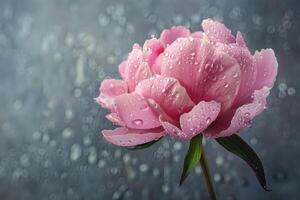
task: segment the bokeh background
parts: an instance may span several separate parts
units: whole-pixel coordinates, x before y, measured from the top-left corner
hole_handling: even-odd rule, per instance
[[[182,24],[199,31],[202,19],[210,17],[222,21],[233,30],[234,35],[238,29],[243,33],[251,51],[267,47],[275,49],[279,64],[279,74],[275,85],[268,100],[268,109],[254,120],[252,127],[243,131],[242,135],[259,154],[264,164],[269,185],[274,190],[268,194],[262,190],[249,167],[242,161],[226,152],[213,141],[206,141],[206,151],[220,200],[280,200],[284,199],[295,200],[299,199],[300,173],[300,128],[299,124],[300,114],[299,91],[300,81],[300,3],[296,0],[214,0],[188,0],[183,1],[163,0],[0,0],[0,200],[59,200],[63,199],[80,200],[129,200],[176,199],[181,200],[208,199],[201,175],[201,171],[198,166],[182,187],[177,187],[187,143],[166,138],[144,151],[131,151],[108,144],[99,134],[101,129],[113,127],[104,117],[107,112],[96,104],[92,98],[98,95],[99,82],[108,77],[118,78],[117,66],[126,57],[135,41],[140,44],[152,35],[158,36],[161,30],[173,25]]]

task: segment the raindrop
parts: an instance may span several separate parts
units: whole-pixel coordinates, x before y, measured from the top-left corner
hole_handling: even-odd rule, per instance
[[[148,170],[148,165],[146,164],[142,164],[139,166],[139,170],[142,172],[147,172]]]
[[[182,143],[180,142],[175,142],[173,147],[175,151],[177,151],[181,150],[182,147]]]
[[[143,120],[140,119],[136,119],[132,121],[132,125],[133,124],[138,126],[143,124]]]
[[[106,164],[106,161],[101,159],[101,160],[98,161],[98,166],[99,168],[103,168]]]
[[[201,167],[200,166],[196,166],[195,169],[195,173],[198,175],[202,174],[201,173]]]
[[[279,171],[274,174],[273,175],[273,179],[278,182],[284,182],[286,180],[287,176],[285,172],[283,171]]]
[[[217,156],[216,159],[216,163],[218,166],[222,166],[224,162],[224,158],[221,156]]]
[[[83,143],[86,147],[87,146],[91,145],[92,141],[90,137],[89,136],[85,136],[83,139]]]
[[[76,161],[81,157],[82,151],[80,145],[76,144],[73,144],[71,147],[70,154],[70,158],[72,161]]]
[[[68,128],[65,128],[62,133],[62,135],[64,139],[68,139],[72,137],[73,136],[73,132],[72,129]]]
[[[211,118],[209,116],[206,120],[206,122],[208,125],[211,121]]]
[[[288,88],[287,93],[289,96],[294,96],[296,93],[296,89],[291,87],[292,88]]]
[[[213,178],[216,183],[220,183],[222,180],[222,178],[220,174],[219,173],[215,173]]]
[[[164,193],[168,193],[170,189],[168,185],[167,184],[163,184],[162,187],[163,194]]]

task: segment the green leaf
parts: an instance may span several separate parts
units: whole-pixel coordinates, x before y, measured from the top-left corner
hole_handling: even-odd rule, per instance
[[[125,147],[129,150],[139,150],[147,148],[151,146],[155,143],[159,141],[162,137],[157,140],[154,140],[146,143],[134,146],[129,147]]]
[[[258,180],[265,191],[271,191],[271,190],[267,188],[266,180],[264,170],[262,163],[260,159],[256,153],[242,138],[235,134],[228,137],[216,138],[216,141],[222,146],[230,152],[234,154],[242,159],[247,162],[247,163],[253,170]]]
[[[194,137],[191,139],[189,148],[184,161],[183,169],[180,181],[180,185],[181,185],[188,175],[198,163],[200,160],[202,153],[202,138],[203,140],[202,134],[198,134],[198,135]]]

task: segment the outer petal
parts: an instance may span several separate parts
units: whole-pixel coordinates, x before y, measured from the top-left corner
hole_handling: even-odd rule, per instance
[[[116,124],[121,126],[125,126],[124,122],[122,122],[122,121],[118,115],[117,113],[111,113],[107,115],[106,114],[106,118],[112,122]]]
[[[154,73],[159,73],[159,66],[157,65],[155,65],[156,58],[164,51],[164,44],[162,41],[155,38],[151,38],[153,39],[148,40],[145,42],[143,47],[144,59],[149,65],[149,66]]]
[[[254,64],[254,60],[252,55],[251,54],[248,49],[235,44],[223,45],[225,44],[217,44],[217,48],[222,51],[226,53],[236,59],[240,66],[241,76],[241,82],[239,90],[235,100],[233,104],[233,106],[237,107],[242,104],[243,104],[244,100],[251,95],[253,90],[252,89],[255,82],[256,77],[257,73],[257,70]]]
[[[152,99],[159,104],[162,109],[170,116],[175,119],[178,119],[182,112],[188,112],[194,105],[194,104],[188,95],[185,89],[179,83],[176,79],[168,77],[156,76],[145,80],[141,81],[136,88],[136,92],[142,96],[147,99]]]
[[[95,99],[97,103],[106,108],[113,109],[113,103],[114,105],[113,98],[117,96],[128,92],[128,88],[126,82],[122,80],[109,79],[105,79],[101,84],[100,89],[99,87],[100,93],[100,95],[96,98]]]
[[[119,71],[123,79],[127,82],[129,91],[133,91],[138,82],[144,79],[148,78],[152,75],[151,71],[147,62],[144,62],[143,57],[143,53],[141,49],[138,45],[134,45],[132,51],[129,55],[126,61],[121,63],[119,66]]]
[[[190,35],[191,34],[189,30],[183,26],[174,26],[170,29],[166,29],[161,33],[160,40],[163,41],[166,46],[173,43],[176,39],[182,37],[186,37]]]
[[[125,123],[127,127],[137,129],[149,129],[161,126],[157,116],[156,115],[149,106],[146,100],[137,94],[133,93],[129,94],[123,94],[119,96],[116,97],[114,102],[116,107],[117,113],[121,120]]]
[[[106,140],[111,143],[120,146],[133,146],[149,142],[155,140],[157,140],[165,135],[165,131],[161,128],[149,129],[147,130],[129,129],[125,127],[120,127],[113,130],[103,130],[102,133]]]
[[[257,90],[254,92],[253,99],[252,103],[246,104],[240,107],[234,112],[231,113],[229,112],[225,115],[219,118],[205,131],[205,135],[207,136],[216,137],[222,137],[229,136],[236,133],[241,129],[246,127],[250,125],[252,119],[263,111],[266,104],[266,98],[269,94],[269,92],[270,88],[265,87],[260,90]]]
[[[235,43],[235,39],[230,30],[223,24],[219,22],[215,21],[214,21],[211,19],[206,19],[202,21],[202,26],[205,33],[209,38],[210,40],[214,42],[218,42],[227,44],[231,43]]]
[[[196,105],[190,112],[182,114],[180,118],[180,123],[182,131],[186,134],[187,134],[189,139],[190,139],[196,135],[199,134],[209,126],[217,117],[220,111],[221,107],[220,103],[213,101],[208,102],[202,101]]]
[[[189,139],[188,135],[186,134],[179,128],[175,125],[165,119],[161,116],[159,117],[161,124],[165,130],[166,132],[167,133],[171,135],[173,137],[178,139],[187,140]]]
[[[258,72],[257,75],[255,83],[253,88],[256,89],[260,89],[265,86],[272,88],[277,74],[278,63],[273,50],[271,49],[264,49],[259,52],[257,50],[254,55],[255,64]]]

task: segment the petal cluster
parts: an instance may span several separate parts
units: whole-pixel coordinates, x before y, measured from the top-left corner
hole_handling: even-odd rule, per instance
[[[276,78],[278,65],[273,49],[264,49],[251,54],[240,32],[233,36],[231,32],[223,23],[207,19],[202,22],[203,31],[191,33],[186,27],[179,26],[164,30],[159,39],[153,38],[145,41],[143,47],[135,44],[127,59],[119,65],[119,72],[123,80],[107,79],[102,82],[100,88],[100,94],[95,101],[112,112],[105,117],[121,127],[111,130],[102,130],[103,136],[111,143],[122,146],[132,146],[156,140],[168,134],[179,139],[189,140],[198,134],[203,134],[208,137],[222,137],[231,135],[248,126],[253,118],[264,110],[267,98]]]

